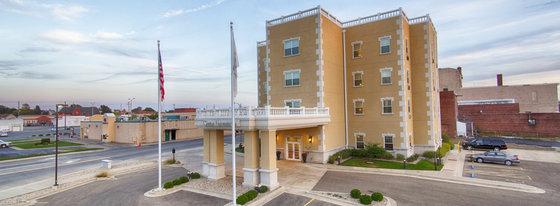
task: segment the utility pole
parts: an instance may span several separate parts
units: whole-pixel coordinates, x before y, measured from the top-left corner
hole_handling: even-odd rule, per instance
[[[59,149],[58,145],[59,141],[59,131],[58,127],[59,117],[58,112],[59,114],[59,107],[63,107],[68,106],[65,104],[56,104],[55,106],[56,114],[55,112],[56,120],[55,132],[56,130],[55,139],[56,137],[55,142],[55,181],[54,186],[58,186],[58,153]]]

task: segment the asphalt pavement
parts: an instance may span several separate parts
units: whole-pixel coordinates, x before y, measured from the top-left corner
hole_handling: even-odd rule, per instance
[[[228,200],[206,195],[184,191],[179,191],[163,197],[148,198],[144,196],[145,192],[157,187],[157,170],[146,171],[118,176],[113,180],[104,180],[95,182],[68,190],[37,200],[37,205],[70,206],[88,206],[92,205],[101,206],[126,205],[126,206],[149,205],[190,205],[194,206],[203,205],[224,205],[228,203]],[[162,172],[163,180],[169,180],[186,175],[186,170],[183,168],[164,167]]]

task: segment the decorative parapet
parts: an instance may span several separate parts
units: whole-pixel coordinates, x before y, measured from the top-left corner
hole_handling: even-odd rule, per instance
[[[401,8],[394,10],[373,15],[365,17],[360,18],[342,23],[343,27],[350,27],[368,23],[382,20],[398,16],[402,14],[404,15],[404,13]]]
[[[252,107],[240,108],[235,109],[236,126],[240,129],[244,130],[265,129],[279,129],[300,128],[303,126],[315,126],[327,124],[330,121],[329,108],[323,108],[319,107],[311,108],[299,107],[301,108],[277,107],[270,107],[260,107],[256,108]],[[218,129],[229,129],[231,126],[231,110],[227,108],[225,109],[197,109],[196,124],[199,127]]]

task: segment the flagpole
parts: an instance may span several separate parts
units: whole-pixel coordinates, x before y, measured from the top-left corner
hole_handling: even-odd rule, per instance
[[[234,94],[234,86],[236,90],[236,87],[234,77],[235,64],[234,55],[234,49],[233,44],[234,46],[233,31],[233,22],[230,22],[231,47],[231,65],[232,69],[231,74],[231,116],[232,124],[231,122],[232,142],[232,168],[233,190],[233,194],[232,202],[233,200],[233,205],[236,205],[236,151],[235,153],[236,142],[235,138],[236,136],[235,123]]]
[[[161,135],[161,99],[161,92],[160,67],[162,67],[161,63],[160,42],[159,40],[157,41],[158,45],[158,79],[157,77],[158,83],[158,189],[162,191],[162,164],[161,145]]]

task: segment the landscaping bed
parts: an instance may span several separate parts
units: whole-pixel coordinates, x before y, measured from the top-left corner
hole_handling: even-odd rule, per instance
[[[341,163],[341,165],[346,166],[362,167],[373,168],[398,169],[415,170],[434,170],[434,163],[430,161],[426,160],[421,160],[416,163],[407,163],[405,169],[403,162],[394,161],[382,160],[363,158],[352,158],[348,160]],[[439,164],[436,170],[441,170],[443,167],[443,165]]]
[[[55,147],[55,140],[45,141],[40,140],[42,139],[31,139],[33,140],[28,140],[12,141],[12,146],[15,147],[23,149],[35,149],[46,148]],[[73,146],[78,146],[82,145],[82,144],[59,140],[58,142],[58,146],[60,147]]]

